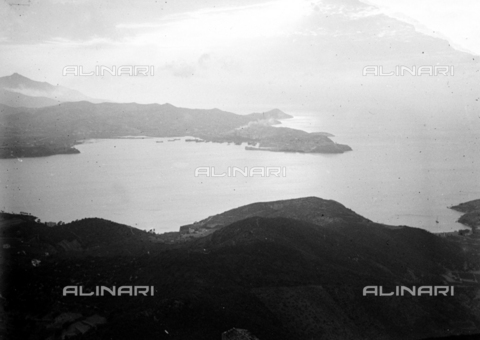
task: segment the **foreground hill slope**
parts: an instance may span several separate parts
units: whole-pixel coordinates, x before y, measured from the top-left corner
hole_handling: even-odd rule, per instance
[[[4,332],[12,339],[60,339],[83,329],[82,339],[220,339],[222,333],[232,328],[246,329],[260,339],[418,339],[447,335],[480,333],[480,294],[478,282],[450,282],[447,274],[452,271],[466,275],[478,269],[478,258],[468,256],[460,244],[416,228],[383,226],[365,219],[337,202],[308,197],[297,199],[253,204],[224,213],[223,226],[208,235],[180,243],[166,244],[158,242],[158,237],[129,227],[98,219],[87,219],[51,228],[35,222],[35,218],[21,215],[2,215],[2,242],[9,245],[4,251],[6,285],[1,288],[8,323]],[[154,296],[62,296],[62,288],[69,285],[83,286],[89,292],[99,285],[112,286],[133,285],[154,286]],[[363,296],[363,287],[368,286],[383,286],[388,292],[398,285],[412,286],[455,285],[455,296]],[[92,320],[98,320],[98,325],[85,328]],[[65,240],[73,246],[64,250]]]
[[[232,223],[252,216],[271,217],[284,217],[296,219],[317,224],[328,225],[341,222],[360,223],[368,224],[372,222],[333,200],[326,200],[315,197],[307,197],[303,198],[283,200],[270,202],[264,202],[254,203],[230,210],[220,214],[209,217],[193,224],[180,227],[180,232],[186,232],[190,229],[193,230],[202,229],[221,228]]]

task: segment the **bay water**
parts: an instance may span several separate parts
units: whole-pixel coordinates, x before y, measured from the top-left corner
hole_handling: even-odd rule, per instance
[[[73,155],[58,155],[40,158],[0,159],[1,209],[8,212],[29,212],[44,221],[66,222],[87,217],[98,217],[156,232],[177,231],[179,227],[248,203],[312,196],[335,200],[367,218],[380,223],[418,227],[434,232],[454,231],[463,228],[456,221],[460,215],[447,207],[480,197],[480,163],[478,159],[478,135],[474,132],[439,130],[434,129],[429,133],[418,132],[418,127],[383,128],[389,124],[373,126],[368,122],[361,124],[327,116],[319,117],[314,113],[300,112],[292,119],[282,121],[282,125],[307,131],[327,131],[335,134],[334,141],[352,146],[353,151],[342,154],[318,154],[284,153],[245,150],[245,145],[185,142],[186,137],[176,141],[166,138],[133,138],[89,140],[77,146],[81,153]],[[208,167],[211,175],[220,175],[235,167],[245,169],[274,167],[283,169],[279,176],[245,176],[237,172],[235,176],[195,176],[195,169]]]

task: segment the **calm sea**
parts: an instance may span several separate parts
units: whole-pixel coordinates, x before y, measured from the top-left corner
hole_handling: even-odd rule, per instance
[[[359,125],[333,117],[318,118],[314,113],[297,113],[296,118],[283,121],[283,126],[298,128],[308,131],[327,131],[335,134],[334,140],[351,146],[355,151],[339,155],[301,154],[245,151],[244,146],[206,143],[187,143],[182,139],[174,142],[164,138],[146,138],[91,140],[77,147],[82,154],[20,159],[0,160],[2,193],[1,210],[17,212],[29,212],[45,221],[70,221],[87,217],[99,217],[144,229],[154,229],[158,232],[175,231],[181,226],[236,207],[254,202],[313,196],[335,200],[373,221],[389,224],[414,226],[434,232],[458,230],[463,227],[455,222],[460,215],[446,207],[480,197],[480,171],[478,135],[475,131],[453,131],[414,126],[398,128],[399,122],[383,125],[373,126],[367,122]],[[218,177],[194,176],[197,167],[212,167],[217,175],[226,172],[229,168],[280,167],[285,169],[285,176],[246,177],[238,173],[236,177]]]

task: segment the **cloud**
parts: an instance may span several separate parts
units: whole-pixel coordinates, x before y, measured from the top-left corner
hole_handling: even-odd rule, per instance
[[[182,59],[166,62],[163,66],[158,69],[161,71],[166,71],[176,77],[183,78],[190,78],[195,76],[200,77],[204,77],[212,75],[218,75],[221,73],[239,73],[242,69],[241,62],[230,56],[217,56],[211,53],[203,53],[196,59],[189,61]]]
[[[475,55],[480,55],[480,23],[477,17],[480,10],[480,3],[475,0],[459,0],[455,1],[443,0],[405,0],[400,2],[395,0],[360,0],[364,3],[378,7],[383,14],[390,17],[412,25],[417,32],[430,36],[448,41],[452,47],[460,51],[466,52]]]
[[[205,71],[214,67],[215,62],[210,54],[204,52],[197,60],[192,62],[188,62],[184,60],[174,61],[169,62],[164,65],[161,69],[168,71],[173,75],[177,77],[184,78],[190,78],[194,76],[199,74],[200,71]]]
[[[163,68],[164,69],[168,71],[172,74],[177,77],[184,78],[190,78],[194,76],[196,71],[196,65],[187,63],[188,62],[182,61],[179,61],[175,62],[171,62],[166,64]]]
[[[234,129],[236,132],[236,130],[240,130],[247,129],[251,127],[262,126],[271,126],[277,123],[278,123],[278,121],[272,118],[267,118],[269,119],[264,119],[253,121],[251,121],[244,125]]]
[[[103,46],[104,47],[113,45],[117,45],[117,46],[121,45],[121,42],[115,41],[111,39],[99,37],[93,37],[87,40],[80,40],[68,39],[61,37],[55,37],[45,41],[44,44],[54,45],[66,47],[70,48],[79,47],[99,47]]]
[[[348,18],[352,19],[353,20],[357,20],[369,17],[380,15],[382,14],[382,11],[380,9],[373,7],[372,7],[356,12],[354,12],[347,14]]]
[[[152,44],[164,48],[196,49],[201,48],[205,49],[219,47],[234,46],[249,40],[275,37],[288,35],[295,31],[295,26],[303,16],[307,15],[313,11],[308,2],[304,1],[289,1],[282,0],[253,5],[232,7],[223,7],[212,9],[203,9],[194,11],[179,13],[163,17],[155,22],[129,23],[122,23],[115,26],[120,30],[135,31],[130,40],[140,45]]]
[[[198,60],[198,65],[203,68],[208,68],[210,64],[211,60],[212,59],[210,54],[204,53],[206,54],[202,54]]]
[[[165,23],[132,23],[130,24],[119,24],[115,25],[115,28],[120,29],[138,29],[153,28],[157,28],[161,27],[165,25]]]

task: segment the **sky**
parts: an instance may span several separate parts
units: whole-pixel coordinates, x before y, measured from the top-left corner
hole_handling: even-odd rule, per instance
[[[366,0],[362,2],[355,0],[289,0],[265,1],[243,0],[162,1],[148,0],[131,1],[117,0],[0,0],[0,77],[16,72],[35,80],[58,84],[78,90],[91,97],[121,102],[158,103],[168,102],[178,106],[202,108],[216,107],[240,113],[265,110],[277,107],[293,110],[313,110],[326,103],[335,107],[341,96],[337,90],[350,87],[357,96],[365,95],[359,87],[372,83],[384,88],[382,81],[362,78],[361,71],[366,65],[421,65],[427,55],[429,63],[445,64],[455,62],[465,63],[468,58],[480,55],[480,2],[473,0]],[[123,65],[147,65],[153,68],[154,76],[78,76],[61,74],[67,65],[89,72],[102,65],[110,68]],[[426,86],[422,79],[417,86]],[[402,86],[395,83],[388,86]]]
[[[400,1],[392,0],[364,0],[365,3],[378,6],[382,13],[402,21],[413,24],[419,32],[448,40],[454,48],[476,55],[480,55],[480,20],[478,20],[480,13],[480,2],[473,0],[461,0],[457,1],[447,0],[404,0]]]

